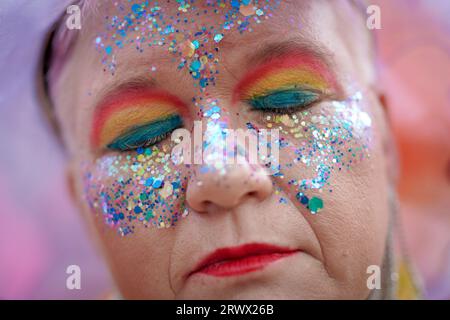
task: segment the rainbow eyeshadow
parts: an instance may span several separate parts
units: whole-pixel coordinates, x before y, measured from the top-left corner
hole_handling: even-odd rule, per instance
[[[181,126],[182,122],[180,114],[184,112],[184,104],[178,99],[165,92],[157,91],[148,91],[136,92],[136,90],[131,90],[119,93],[101,103],[94,114],[93,124],[91,134],[91,145],[94,149],[99,148],[107,148],[113,150],[126,150],[144,146],[157,142],[173,130]]]
[[[150,123],[135,127],[121,136],[115,139],[114,141],[107,145],[107,148],[111,150],[117,150],[121,151],[128,150],[155,144],[163,139],[172,131],[182,126],[182,118],[178,115],[172,115],[162,118],[160,118]]]
[[[320,96],[320,94],[327,93],[336,88],[336,81],[324,63],[319,59],[310,54],[302,53],[296,53],[294,54],[286,54],[285,56],[274,58],[250,71],[239,83],[236,88],[234,96],[234,100],[248,101],[250,105],[256,109],[267,109],[286,108],[307,105],[317,100]]]

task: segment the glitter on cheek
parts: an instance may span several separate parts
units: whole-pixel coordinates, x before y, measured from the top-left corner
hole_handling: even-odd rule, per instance
[[[333,189],[330,179],[345,170],[349,171],[362,161],[370,156],[370,149],[372,137],[372,121],[370,115],[363,109],[362,94],[358,92],[345,101],[334,101],[324,102],[320,105],[314,106],[292,114],[274,115],[265,116],[264,123],[269,128],[278,128],[285,141],[281,146],[295,156],[290,156],[280,166],[280,176],[289,178],[288,185],[293,188],[298,202],[309,210],[313,215],[324,209],[324,202],[321,195],[326,188],[331,193]],[[295,177],[296,173],[289,170],[300,165],[310,169],[315,173],[312,178]],[[306,193],[320,193],[309,198]]]
[[[117,229],[119,234],[124,236],[133,232],[136,224],[140,223],[146,227],[167,228],[173,226],[182,218],[188,215],[185,203],[185,188],[187,179],[183,177],[179,170],[173,170],[169,153],[165,151],[169,148],[154,146],[150,148],[141,149],[136,152],[125,154],[106,155],[98,159],[93,163],[83,163],[84,173],[84,192],[89,206],[96,214],[101,214],[106,224]]]

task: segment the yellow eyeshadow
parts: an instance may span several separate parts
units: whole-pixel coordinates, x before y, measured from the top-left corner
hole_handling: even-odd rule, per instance
[[[329,87],[326,81],[319,74],[303,69],[287,69],[272,72],[267,76],[258,80],[243,93],[243,99],[249,99],[253,97],[263,96],[274,90],[289,88],[296,86],[310,88],[316,90],[325,92]]]
[[[129,130],[134,127],[140,126],[151,122],[177,113],[177,109],[171,105],[160,104],[156,105],[140,105],[132,106],[116,112],[108,118],[103,127],[100,134],[99,145],[104,146],[110,143],[115,139]]]

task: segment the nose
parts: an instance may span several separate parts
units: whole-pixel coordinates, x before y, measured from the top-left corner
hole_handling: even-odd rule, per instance
[[[225,209],[232,209],[247,201],[252,198],[261,201],[267,198],[272,192],[272,181],[262,167],[245,163],[230,165],[220,170],[214,169],[203,172],[197,168],[195,174],[192,178],[187,187],[186,200],[191,208],[198,212],[207,212],[209,208],[214,208],[214,206]]]

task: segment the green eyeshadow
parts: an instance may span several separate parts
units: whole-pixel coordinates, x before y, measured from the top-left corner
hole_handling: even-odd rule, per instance
[[[123,134],[107,145],[108,150],[126,151],[154,144],[160,141],[174,130],[182,126],[182,118],[178,115],[174,115],[154,121],[153,122],[135,127]]]
[[[304,107],[310,104],[318,99],[319,95],[314,92],[296,89],[286,89],[272,92],[269,94],[262,96],[253,98],[248,100],[248,103],[255,109],[264,111],[265,110],[287,109],[295,107]]]

